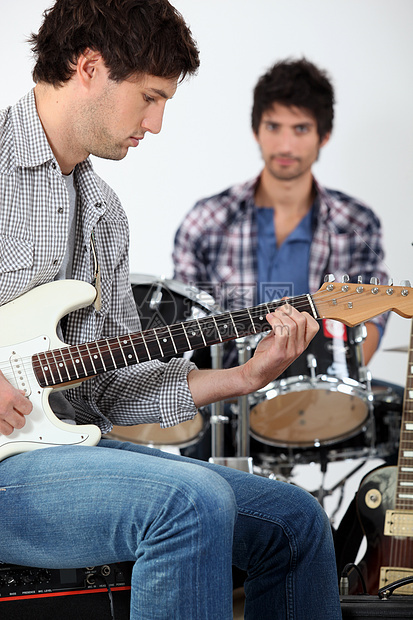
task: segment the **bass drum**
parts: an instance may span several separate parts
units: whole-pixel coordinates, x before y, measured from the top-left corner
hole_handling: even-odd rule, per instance
[[[209,315],[213,313],[215,306],[213,298],[207,293],[198,289],[175,280],[150,275],[138,274],[131,274],[130,278],[133,294],[143,330],[166,326]],[[153,446],[159,446],[168,445],[180,448],[186,447],[198,442],[206,431],[206,416],[199,411],[193,419],[168,428],[161,428],[159,423],[145,424],[140,424],[132,426],[114,426],[112,431],[106,436],[110,438]],[[171,358],[161,358],[165,361]]]
[[[347,328],[341,323],[331,320],[323,320],[321,328],[306,350],[287,370],[280,378],[253,395],[251,399],[252,408],[250,412],[250,434],[260,442],[275,446],[297,448],[328,445],[356,435],[363,427],[371,416],[371,393],[366,370],[363,365],[362,346],[362,328]]]

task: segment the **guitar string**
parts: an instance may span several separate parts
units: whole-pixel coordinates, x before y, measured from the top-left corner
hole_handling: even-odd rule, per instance
[[[203,317],[197,320],[193,319],[169,326],[169,329],[165,326],[130,334],[124,334],[118,337],[111,337],[99,340],[102,346],[101,352],[105,353],[110,349],[114,352],[123,348],[119,341],[125,338],[131,340],[131,345],[138,344],[137,340],[141,340],[149,345],[154,343],[159,345],[157,335],[167,328],[167,335],[173,336],[178,334],[182,334],[182,329],[194,324],[196,329],[199,329],[199,325],[211,325],[215,322],[221,323],[222,321],[234,319],[236,321],[241,317],[248,319],[258,319],[267,309],[271,311],[285,304],[285,300],[276,300],[255,307]],[[331,301],[337,299],[337,294],[341,294],[341,291],[331,291],[321,290],[312,295],[304,295],[292,298],[289,300],[292,306],[299,310],[302,308],[310,309],[309,296],[315,303],[315,308],[321,302]],[[63,358],[65,352],[68,357],[66,361],[71,361],[69,349],[77,349],[84,354],[84,348],[87,349],[85,342],[78,345],[67,345],[61,348],[57,348],[52,351],[61,352]],[[360,299],[360,293],[354,291],[345,293],[347,303],[351,302],[353,298]],[[0,363],[0,369],[9,367],[8,363]],[[32,356],[26,358],[22,358],[22,363],[27,363],[27,360],[32,360]],[[33,361],[33,367],[38,368],[39,362]],[[266,328],[263,331],[269,331],[271,327],[264,324]],[[155,358],[161,356],[155,354]],[[98,346],[97,351],[101,351]],[[104,341],[107,345],[103,345]]]

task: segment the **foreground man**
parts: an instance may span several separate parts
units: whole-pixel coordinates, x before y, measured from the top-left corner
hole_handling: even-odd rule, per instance
[[[315,499],[301,489],[227,468],[201,463],[141,446],[102,439],[97,446],[59,446],[12,455],[0,462],[1,495],[1,562],[61,568],[133,561],[130,619],[230,620],[232,616],[231,564],[246,571],[246,617],[250,619],[337,619],[341,617],[331,534],[327,518]],[[1,305],[44,283],[66,278],[95,283],[98,293],[95,304],[72,312],[58,326],[64,341],[75,344],[137,331],[140,325],[129,283],[127,219],[115,193],[94,173],[88,155],[121,160],[130,148],[138,146],[146,132],[159,133],[166,102],[174,95],[180,79],[195,73],[199,63],[196,46],[180,14],[165,0],[59,0],[46,14],[39,33],[31,38],[36,61],[33,75],[37,86],[25,98],[0,113]],[[266,317],[272,329],[251,360],[242,368],[200,371],[188,360],[174,359],[166,365],[155,361],[105,373],[65,393],[59,392],[51,398],[52,409],[61,420],[73,423],[91,422],[107,433],[113,424],[159,422],[166,427],[194,417],[198,407],[222,399],[257,390],[282,371],[303,351],[317,331],[317,323],[308,315],[286,306]],[[16,387],[0,376],[0,432],[6,436],[30,423],[32,404]]]

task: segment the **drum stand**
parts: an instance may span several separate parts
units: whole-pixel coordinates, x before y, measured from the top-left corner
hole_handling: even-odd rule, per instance
[[[211,404],[211,455],[210,462],[221,464],[237,469],[253,473],[253,466],[252,459],[249,455],[249,404],[248,395],[238,397],[237,401],[238,407],[237,442],[236,457],[225,457],[224,452],[224,425],[229,422],[228,416],[224,415],[224,402],[221,401]],[[251,348],[248,338],[241,338],[236,341],[238,352],[238,360],[240,365],[246,362],[251,356]],[[223,353],[222,344],[218,344],[211,346],[211,352],[212,368],[219,369],[223,367]]]
[[[229,418],[223,415],[224,407],[223,401],[219,401],[211,404],[211,414],[210,418],[211,430],[211,451],[212,459],[223,458],[224,456],[224,424],[229,422]],[[211,346],[211,364],[213,369],[221,369],[223,366],[223,345],[220,343]]]

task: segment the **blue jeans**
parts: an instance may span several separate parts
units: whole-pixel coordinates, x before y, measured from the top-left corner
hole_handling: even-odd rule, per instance
[[[0,463],[0,558],[3,562],[50,568],[71,568],[125,561],[135,562],[132,573],[131,620],[232,620],[232,563],[247,572],[245,617],[250,620],[335,620],[341,618],[334,551],[329,523],[319,503],[304,490],[289,484],[129,443],[102,440],[97,447],[64,446],[37,450],[10,457]]]

